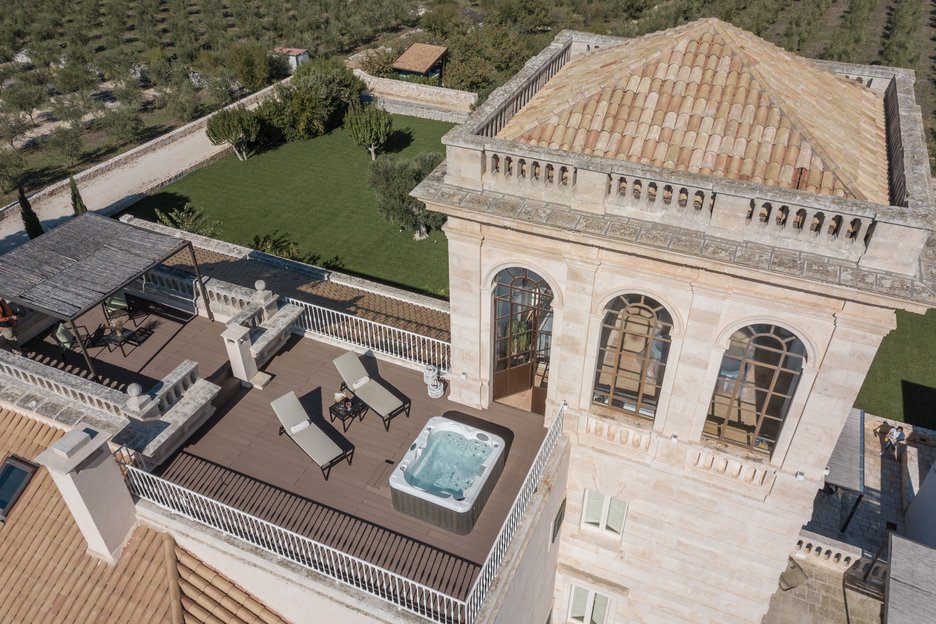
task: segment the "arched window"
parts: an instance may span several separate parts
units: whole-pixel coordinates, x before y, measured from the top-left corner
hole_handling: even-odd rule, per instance
[[[755,324],[740,329],[731,336],[729,347],[723,355],[704,430],[706,436],[771,454],[777,441],[800,377],[805,359],[805,347],[800,339],[784,328],[766,324]]]
[[[670,335],[673,324],[671,315],[661,304],[652,298],[636,294],[626,294],[616,298],[606,306],[601,332],[593,395],[593,403],[652,419],[655,415],[671,339]]]

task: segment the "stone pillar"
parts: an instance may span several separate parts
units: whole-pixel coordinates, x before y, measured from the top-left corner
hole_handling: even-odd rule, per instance
[[[550,398],[558,402],[565,400],[571,406],[588,406],[591,397],[583,397],[582,392],[590,393],[594,374],[594,364],[585,361],[589,345],[589,326],[591,321],[596,275],[599,265],[596,252],[591,259],[565,257],[566,274],[562,284],[564,288],[561,310],[557,310],[554,303],[554,338],[550,355]]]
[[[835,328],[798,423],[786,421],[774,455],[782,451],[785,437],[790,436],[789,446],[782,461],[785,472],[803,472],[807,480],[821,480],[829,458],[883,337],[896,326],[894,311],[847,302],[835,316]]]
[[[258,372],[257,364],[250,351],[251,344],[249,335],[250,328],[240,325],[230,325],[221,335],[224,341],[227,354],[231,365],[232,375],[244,384],[248,384]]]
[[[481,287],[481,252],[483,240],[479,225],[450,217],[444,227],[449,244],[449,271],[451,355],[449,400],[476,408],[483,408],[488,401],[487,369],[488,363],[484,358],[491,348],[483,348],[490,342],[490,337],[481,335],[482,306],[490,306],[490,293]]]
[[[136,523],[135,505],[107,445],[109,436],[89,428],[82,430],[75,429],[69,432],[52,446],[37,457],[36,461],[47,468],[88,545],[88,552],[112,564],[116,563],[120,552],[131,536]]]
[[[698,438],[703,426],[722,355],[720,349],[713,349],[721,324],[724,305],[730,294],[715,288],[694,283],[692,300],[686,323],[682,344],[676,353],[671,353],[667,363],[667,376],[673,368],[672,392],[669,399],[668,408],[664,414],[658,413],[655,427],[664,437],[672,439],[673,434],[680,440],[694,440]]]
[[[258,304],[263,310],[261,322],[266,321],[276,314],[278,307],[278,296],[270,290],[266,289],[266,283],[262,280],[255,281],[255,288],[257,292],[255,292],[252,299],[254,303]]]

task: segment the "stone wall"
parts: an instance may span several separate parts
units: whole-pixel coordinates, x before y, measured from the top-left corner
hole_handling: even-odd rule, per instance
[[[465,122],[477,99],[477,94],[470,92],[419,84],[411,82],[372,76],[359,69],[355,69],[354,73],[365,83],[368,94],[375,99],[380,106],[389,112],[458,123]]]
[[[216,113],[211,113],[159,137],[91,167],[75,175],[74,179],[79,186],[116,169],[131,166],[143,156],[153,153],[197,132],[204,131],[209,119]],[[135,189],[123,199],[108,206],[99,212],[103,214],[114,214],[138,201],[144,196],[225,155],[228,150],[222,148],[220,152],[211,154],[204,158],[195,159],[184,170],[167,173],[166,177],[158,183],[145,188]],[[29,200],[35,210],[40,209],[43,203],[58,195],[69,193],[69,180],[65,179],[44,188],[29,196]],[[252,108],[274,92],[277,85],[273,85],[241,99],[225,108],[241,106]],[[0,221],[19,215],[18,202],[13,202],[0,209]],[[291,79],[286,78],[283,83]]]
[[[678,623],[756,623],[763,615],[801,527],[809,519],[816,491],[822,486],[826,463],[881,339],[893,326],[893,312],[794,289],[781,280],[771,283],[671,263],[646,253],[622,253],[587,244],[587,239],[562,240],[542,232],[538,235],[451,218],[445,228],[449,239],[453,361],[450,399],[480,407],[490,404],[492,387],[492,283],[497,272],[507,267],[528,268],[543,277],[553,290],[553,326],[547,407],[568,400],[567,428],[573,440],[554,617],[564,616],[573,583],[611,597],[611,621]],[[734,329],[753,323],[772,323],[793,331],[806,345],[807,361],[773,454],[768,457],[708,440],[701,435],[723,354]],[[642,293],[662,303],[673,317],[672,341],[659,396],[656,420],[644,420],[592,404],[592,388],[605,307],[617,294]],[[583,495],[586,488],[619,498],[629,506],[622,536],[582,524]]]

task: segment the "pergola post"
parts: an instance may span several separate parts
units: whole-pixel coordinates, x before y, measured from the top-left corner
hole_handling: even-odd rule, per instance
[[[194,270],[199,291],[204,301],[207,315],[209,321],[213,321],[214,319],[210,306],[210,302],[208,298],[207,292],[204,286],[192,243],[189,241],[187,245],[193,265]]]
[[[95,369],[87,352],[84,342],[81,338],[74,320],[72,318],[69,322],[72,333],[78,343],[88,367],[94,379],[100,378]]]

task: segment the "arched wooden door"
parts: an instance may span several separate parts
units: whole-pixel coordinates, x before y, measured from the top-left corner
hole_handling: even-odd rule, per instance
[[[493,326],[494,350],[493,398],[538,413],[544,413],[547,389],[553,318],[551,305],[553,294],[548,284],[535,272],[522,268],[509,268],[501,271],[496,275],[493,293],[494,321]]]

